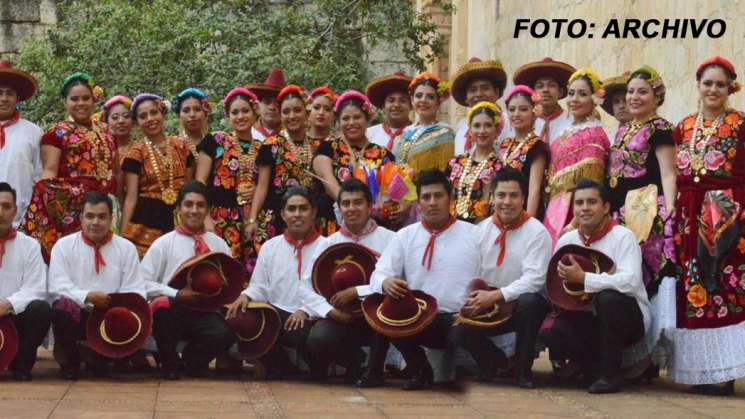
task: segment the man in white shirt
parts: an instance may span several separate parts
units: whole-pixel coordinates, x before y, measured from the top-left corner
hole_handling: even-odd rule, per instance
[[[309,352],[318,364],[318,372],[323,375],[317,378],[324,379],[329,362],[334,360],[347,369],[347,378],[361,387],[375,387],[383,384],[383,371],[388,342],[383,336],[373,332],[362,317],[351,318],[348,314],[337,309],[349,306],[352,302],[371,294],[369,285],[362,285],[339,291],[328,301],[316,293],[308,294],[313,299],[306,302],[306,306],[320,319],[311,330],[307,343]],[[396,233],[378,225],[371,217],[372,203],[372,196],[368,187],[359,180],[353,178],[341,183],[337,201],[343,220],[340,230],[329,237],[317,248],[312,260],[316,261],[322,252],[331,246],[340,243],[356,243],[366,247],[379,258]],[[360,365],[359,349],[363,342],[369,342],[371,349],[367,367],[362,376],[358,377]],[[305,282],[313,283],[309,271]]]
[[[422,171],[415,180],[422,221],[408,226],[397,232],[377,263],[370,284],[371,290],[397,299],[403,297],[407,290],[421,290],[437,299],[437,318],[418,335],[391,341],[401,353],[412,373],[410,381],[404,386],[404,390],[419,390],[433,383],[433,372],[422,346],[441,349],[454,347],[452,328],[454,314],[465,304],[466,288],[469,282],[480,275],[480,253],[473,224],[454,220],[449,211],[451,200],[452,187],[444,173],[438,170]]]
[[[514,85],[525,85],[534,89],[542,97],[540,102],[542,113],[534,122],[534,131],[549,145],[557,139],[561,134],[572,122],[571,116],[559,104],[559,100],[566,96],[568,80],[575,68],[568,64],[547,57],[542,60],[526,64],[517,69],[513,76]]]
[[[495,328],[475,328],[464,325],[457,326],[457,342],[468,351],[477,363],[480,380],[492,381],[498,368],[506,367],[505,354],[491,342],[490,337],[512,332],[517,332],[516,363],[517,384],[523,388],[534,388],[531,370],[535,354],[535,346],[538,332],[543,320],[550,309],[549,303],[542,294],[545,284],[546,272],[551,255],[551,239],[543,224],[524,211],[527,192],[527,182],[520,172],[512,169],[502,169],[491,183],[495,212],[492,217],[481,222],[476,229],[481,251],[481,276],[489,286],[495,289],[491,291],[481,290],[470,293],[464,307],[468,312],[481,313],[498,304],[517,302],[513,314],[508,322]]]
[[[258,109],[258,119],[252,128],[252,138],[262,142],[267,138],[277,134],[281,128],[281,121],[279,111],[280,107],[276,100],[277,96],[281,89],[285,87],[285,81],[283,73],[281,69],[272,69],[268,75],[265,83],[249,83],[246,87],[254,93],[259,98]]]
[[[37,90],[37,82],[33,76],[19,69],[14,69],[9,61],[3,60],[0,63],[0,182],[7,182],[15,188],[17,192],[16,206],[19,207],[12,225],[17,228],[24,216],[30,200],[34,183],[39,177],[41,173],[40,146],[42,131],[40,127],[22,118],[21,113],[17,108],[18,103],[30,99]]]
[[[477,57],[472,57],[469,61],[458,69],[451,82],[451,93],[454,99],[459,105],[469,108],[482,101],[496,103],[504,92],[507,81],[507,76],[500,60],[491,60],[483,61]],[[467,118],[463,118],[458,123],[455,129],[455,156],[469,152],[473,145],[469,137]],[[502,120],[504,125],[499,136],[500,141],[509,133],[509,119],[507,114],[503,111]]]
[[[206,375],[210,361],[228,349],[234,341],[233,335],[220,312],[198,311],[187,308],[183,304],[193,304],[208,296],[195,291],[188,286],[180,290],[169,287],[168,283],[178,268],[191,257],[210,252],[218,252],[231,255],[230,249],[221,237],[205,230],[205,219],[208,214],[209,207],[206,187],[197,180],[183,186],[178,195],[176,206],[181,222],[177,229],[162,236],[155,240],[143,258],[140,268],[149,299],[154,299],[154,318],[153,335],[156,341],[161,361],[161,374],[165,379],[174,380],[179,378],[179,358],[176,348],[179,341],[186,340],[187,344],[182,353],[185,372],[192,377]]]
[[[18,210],[16,203],[16,192],[7,182],[0,182],[0,318],[9,317],[14,323],[19,336],[19,348],[16,356],[10,365],[13,378],[18,381],[30,381],[32,377],[31,372],[36,360],[37,349],[46,335],[51,322],[51,310],[49,304],[44,300],[46,296],[46,267],[42,258],[38,242],[13,228],[13,221]]]
[[[412,108],[411,99],[408,93],[408,88],[411,78],[400,71],[391,75],[380,77],[373,80],[366,86],[366,94],[373,105],[382,110],[385,118],[382,123],[369,127],[366,132],[368,140],[382,147],[392,150],[395,138],[402,135],[404,129],[412,123],[409,118]]]
[[[303,187],[290,187],[283,197],[281,215],[287,226],[283,234],[270,239],[261,247],[256,266],[249,285],[229,308],[226,317],[233,317],[238,310],[244,310],[250,301],[266,302],[277,308],[283,327],[276,344],[264,358],[267,366],[267,377],[274,379],[283,377],[289,370],[291,364],[284,350],[284,346],[295,348],[315,372],[316,366],[313,359],[308,357],[306,345],[308,335],[314,322],[312,316],[313,312],[303,304],[312,298],[307,295],[314,292],[308,280],[313,263],[312,257],[325,240],[316,228],[316,210],[315,203],[308,190]]]
[[[54,299],[52,324],[55,340],[55,345],[59,345],[64,357],[60,360],[63,377],[70,380],[80,378],[80,355],[77,341],[85,339],[85,324],[92,308],[106,309],[110,302],[109,293],[135,292],[145,297],[145,286],[140,275],[138,255],[133,243],[111,232],[113,205],[110,196],[92,191],[85,196],[80,217],[82,231],[60,238],[52,249],[48,276],[50,293]],[[93,372],[97,376],[107,376],[110,369],[110,360],[94,354]]]
[[[574,259],[570,257],[571,263],[565,264],[560,261],[557,265],[558,277],[572,284],[583,285],[585,293],[592,294],[593,312],[569,312],[560,314],[549,331],[543,333],[542,337],[554,355],[568,359],[582,366],[586,375],[599,377],[588,388],[588,392],[598,394],[619,392],[622,379],[619,374],[623,350],[643,338],[650,321],[650,307],[642,277],[641,251],[634,234],[626,228],[615,223],[610,217],[609,190],[589,179],[582,179],[576,185],[573,195],[573,206],[574,216],[578,221],[578,228],[563,235],[559,240],[556,247],[558,252],[565,245],[574,244],[599,251],[611,258],[615,265],[612,273],[597,273],[585,272]]]

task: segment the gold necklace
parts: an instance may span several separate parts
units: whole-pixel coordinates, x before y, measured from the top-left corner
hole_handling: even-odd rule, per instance
[[[495,153],[493,151],[477,165],[474,170],[471,170],[474,160],[470,154],[460,177],[459,187],[456,191],[456,215],[462,218],[469,218],[469,205],[474,185],[480,174],[486,167],[487,163],[495,157]]]
[[[688,146],[691,170],[694,175],[693,181],[696,183],[700,182],[700,176],[706,176],[707,170],[704,166],[704,152],[706,149],[706,142],[709,138],[717,133],[719,127],[723,121],[727,110],[725,110],[714,119],[710,127],[704,128],[704,120],[702,112],[698,112],[694,126],[694,131]]]
[[[638,131],[651,121],[659,117],[656,114],[648,118],[647,118],[641,122],[634,122],[630,123],[626,131],[621,139],[617,145],[614,145],[614,148],[618,150],[624,150],[628,143]],[[613,190],[618,186],[619,176],[620,173],[615,173],[609,180],[609,185]],[[625,168],[625,162],[624,165]]]
[[[238,136],[234,131],[232,138],[230,136],[231,145],[237,149],[239,166],[238,165],[237,186],[237,203],[241,206],[246,205],[249,201],[250,183],[251,185],[250,175],[253,164],[255,160],[254,151],[252,140],[248,140],[249,151],[245,152]]]
[[[88,141],[91,146],[93,154],[96,160],[96,176],[98,179],[107,181],[111,180],[112,175],[111,170],[111,161],[112,159],[111,150],[99,131],[97,126],[94,122],[91,129],[88,129],[83,126],[76,123],[76,127],[82,132],[84,138]]]
[[[505,152],[502,156],[501,161],[504,166],[508,166],[508,161],[512,160],[517,156],[513,155],[517,152],[519,152],[526,143],[537,136],[534,132],[530,132],[527,136],[518,142],[516,147],[510,150],[510,145],[515,143],[515,138],[508,144]]]
[[[162,161],[165,168],[168,172],[168,187],[165,187],[164,181],[161,177],[161,172],[156,155],[156,149],[153,143],[145,136],[144,141],[148,151],[150,162],[153,168],[156,179],[158,181],[161,191],[161,199],[168,205],[174,205],[177,199],[177,194],[174,187],[174,170],[173,151],[169,139],[166,137],[166,154],[162,155],[158,150],[157,153]]]
[[[295,144],[287,131],[284,128],[279,135],[285,139],[289,149],[296,159],[296,163],[300,168],[299,180],[302,185],[309,188],[312,184],[312,180],[308,174],[310,173],[310,165],[312,154],[311,145],[307,135],[304,135],[303,143],[299,146]]]

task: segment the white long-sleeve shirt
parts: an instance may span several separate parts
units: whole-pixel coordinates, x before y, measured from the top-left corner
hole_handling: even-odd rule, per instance
[[[615,273],[585,273],[584,291],[588,293],[596,293],[608,289],[615,290],[628,296],[635,298],[643,315],[645,331],[648,330],[651,319],[650,307],[642,275],[642,261],[641,250],[634,234],[625,227],[617,225],[601,239],[591,244],[590,248],[600,251],[611,258],[615,264]],[[568,244],[573,244],[583,246],[577,229],[565,234],[558,240],[556,250]]]
[[[517,229],[506,232],[506,248],[503,263],[497,268],[496,262],[502,247],[494,243],[500,235],[499,229],[493,224],[492,219],[483,220],[477,227],[481,255],[481,277],[491,286],[500,289],[506,302],[515,300],[524,293],[542,292],[544,290],[547,269],[551,256],[551,238],[542,223],[534,218],[530,219]]]
[[[261,248],[258,258],[249,286],[242,293],[254,301],[265,302],[292,314],[300,308],[311,317],[315,317],[315,312],[304,306],[304,301],[308,301],[313,298],[309,293],[315,294],[309,279],[311,274],[314,255],[318,247],[323,245],[327,238],[319,237],[314,241],[301,248],[302,270],[298,275],[298,262],[295,252],[295,247],[288,242],[282,234],[267,241]]]
[[[145,297],[145,287],[139,269],[139,256],[133,243],[115,234],[110,241],[101,247],[100,251],[105,263],[100,266],[100,272],[96,274],[95,265],[95,251],[93,247],[85,243],[79,232],[64,237],[56,242],[51,252],[49,271],[49,289],[54,299],[62,296],[72,299],[81,307],[86,304],[85,300],[89,292],[96,291],[108,294],[113,293],[135,292]]]
[[[16,200],[18,211],[13,221],[13,226],[17,228],[24,216],[30,201],[34,183],[41,176],[40,143],[43,132],[39,126],[21,118],[15,123],[5,129],[5,145],[0,150],[0,182],[8,182],[16,191],[18,196]]]
[[[430,271],[422,264],[423,256],[431,235],[420,222],[407,226],[397,232],[381,256],[372,275],[370,287],[373,292],[382,293],[382,284],[388,278],[396,277],[406,280],[410,289],[422,291],[437,298],[438,312],[454,313],[460,310],[466,300],[466,288],[469,282],[480,275],[480,251],[476,238],[475,226],[462,221],[457,221],[435,239],[433,258]]]
[[[7,299],[12,306],[14,314],[21,314],[32,300],[42,300],[46,299],[47,268],[42,258],[39,242],[21,232],[17,232],[15,239],[5,242],[5,252],[0,269],[0,300]]]
[[[316,249],[315,253],[311,259],[314,264],[322,252],[333,245],[354,242],[366,247],[379,255],[381,255],[392,239],[395,234],[394,232],[378,225],[371,233],[362,236],[357,243],[351,238],[342,234],[341,232],[337,232],[330,236],[320,245]],[[306,295],[307,299],[304,303],[304,306],[311,310],[314,317],[326,317],[333,308],[324,297],[314,291]],[[361,285],[355,287],[360,298],[366,297],[372,293],[369,285]],[[312,268],[308,273],[304,282],[312,285]]]
[[[172,231],[155,240],[148,249],[140,265],[140,270],[146,286],[148,299],[160,296],[175,297],[178,290],[167,285],[176,270],[187,260],[194,256],[195,239],[191,237]],[[223,239],[211,232],[206,232],[202,237],[210,251],[224,253],[231,256],[231,251]]]

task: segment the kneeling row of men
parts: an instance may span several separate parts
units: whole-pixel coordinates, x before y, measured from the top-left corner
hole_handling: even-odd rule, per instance
[[[263,244],[249,285],[242,273],[236,286],[228,246],[217,236],[204,230],[208,204],[204,186],[196,182],[185,185],[177,199],[180,227],[156,240],[140,263],[132,243],[110,233],[112,206],[106,195],[88,194],[81,212],[82,231],[60,239],[52,250],[48,276],[49,297],[45,294],[47,274],[36,242],[9,227],[15,208],[15,194],[8,184],[0,184],[0,296],[0,318],[11,318],[19,337],[17,356],[8,362],[15,379],[30,379],[37,349],[52,324],[64,378],[76,379],[81,371],[77,341],[86,337],[99,354],[114,357],[137,350],[140,338],[122,330],[149,330],[152,312],[152,333],[158,346],[161,374],[168,379],[177,379],[182,368],[188,375],[202,375],[212,360],[237,342],[247,358],[262,358],[271,377],[283,377],[291,364],[283,347],[295,347],[316,380],[325,380],[330,362],[346,367],[347,377],[359,386],[382,386],[384,360],[390,342],[401,352],[411,375],[403,388],[415,391],[432,384],[433,372],[423,348],[464,348],[475,359],[480,379],[489,381],[509,364],[504,354],[489,337],[516,331],[514,374],[520,388],[535,388],[531,372],[539,333],[552,352],[552,358],[574,361],[592,381],[588,391],[601,394],[620,390],[621,351],[642,338],[649,323],[649,304],[642,281],[640,249],[632,232],[610,220],[607,189],[587,179],[578,183],[571,200],[578,228],[563,235],[552,258],[551,239],[541,223],[525,214],[526,181],[518,172],[504,170],[492,182],[494,215],[476,226],[456,220],[450,214],[451,186],[442,172],[430,171],[419,174],[416,184],[421,220],[395,233],[377,225],[371,217],[371,195],[365,184],[353,179],[342,184],[338,199],[344,227],[329,238],[320,237],[314,226],[316,213],[313,199],[304,188],[290,188],[283,198],[282,214],[287,230]],[[113,314],[120,293],[135,293],[150,300],[148,310]],[[331,274],[341,279],[330,293],[319,291],[319,283]],[[370,284],[339,286],[361,271]],[[364,371],[363,344],[372,348]],[[333,253],[343,243],[356,243],[363,253],[349,246]],[[547,271],[559,288],[546,286]],[[187,341],[179,360],[177,342]],[[319,270],[321,260],[331,267]]]

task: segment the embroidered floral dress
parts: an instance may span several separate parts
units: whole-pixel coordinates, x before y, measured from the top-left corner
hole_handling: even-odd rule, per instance
[[[657,117],[639,125],[626,124],[620,126],[611,149],[608,173],[608,184],[611,189],[611,209],[614,218],[634,232],[642,248],[644,280],[650,297],[656,294],[661,279],[665,276],[675,276],[675,245],[673,239],[673,220],[668,216],[665,206],[659,163],[656,154],[657,147],[674,145],[672,134],[673,126],[665,119]]]
[[[600,121],[594,118],[584,122],[569,126],[550,146],[550,162],[547,179],[547,190],[549,199],[544,220],[544,224],[549,232],[555,245],[559,235],[564,227],[571,221],[572,217],[570,208],[571,190],[580,179],[588,178],[600,183],[605,182],[605,170],[610,144],[607,136]]]
[[[137,248],[140,258],[144,256],[152,242],[162,235],[173,230],[175,225],[175,196],[169,197],[174,202],[165,202],[169,190],[177,194],[185,183],[188,169],[194,166],[194,161],[193,157],[184,141],[174,136],[167,137],[168,149],[166,156],[153,145],[149,146],[145,140],[139,141],[132,146],[122,164],[122,171],[138,175],[138,199],[129,223],[121,235],[134,243]],[[168,162],[168,155],[172,157],[172,162]]]
[[[332,169],[334,176],[340,184],[354,176],[354,167],[365,167],[368,171],[377,169],[388,161],[396,162],[392,153],[385,148],[369,141],[363,150],[353,147],[354,155],[350,151],[350,147],[341,137],[335,137],[330,140],[322,142],[316,151],[316,155],[323,155],[329,157],[332,161]],[[318,213],[321,233],[325,236],[329,236],[336,232],[339,228],[333,208],[335,200],[328,196],[324,191],[323,184],[316,179],[316,188],[320,192]]]
[[[281,198],[288,188],[295,186],[303,186],[309,188],[312,194],[318,193],[311,172],[311,160],[313,155],[321,142],[320,140],[309,140],[308,151],[301,145],[290,144],[291,140],[280,134],[267,138],[260,147],[256,163],[257,168],[263,166],[268,166],[272,169],[266,198],[257,218],[257,230],[255,236],[255,240],[257,244],[257,252],[261,245],[271,238],[283,233],[285,224],[281,217]],[[301,151],[310,155],[298,157],[295,150]]]
[[[531,167],[536,159],[542,157],[546,160],[547,165],[550,160],[550,154],[548,144],[538,136],[535,136],[523,141],[518,141],[512,137],[505,138],[498,148],[498,157],[503,162],[503,166],[511,168],[521,172],[525,179],[529,182],[531,174]],[[545,209],[542,193],[535,218],[539,220],[543,220]]]
[[[115,171],[117,167],[117,145],[95,124],[90,128],[69,121],[64,121],[58,123],[42,137],[41,144],[58,148],[61,152],[57,174],[55,178],[40,180],[35,184],[30,203],[20,228],[25,233],[39,241],[45,261],[49,261],[51,249],[58,239],[66,235],[80,230],[80,213],[84,196],[89,192],[99,192],[109,194],[115,201],[116,184]]]
[[[242,240],[244,217],[250,213],[250,203],[239,204],[237,190],[256,184],[258,173],[256,169],[255,161],[262,143],[256,140],[248,141],[237,140],[236,136],[221,132],[217,132],[213,135],[209,135],[199,144],[199,150],[210,156],[212,160],[212,168],[210,176],[207,182],[208,193],[212,208],[210,213],[214,226],[214,232],[223,238],[231,249],[233,257],[242,261],[249,274],[253,272],[255,265],[257,253],[253,241],[246,243]]]
[[[503,165],[494,152],[488,158],[480,162],[473,159],[467,152],[451,159],[445,172],[452,184],[454,197],[451,203],[451,212],[457,219],[476,224],[491,214],[490,195],[490,185],[496,174]]]

